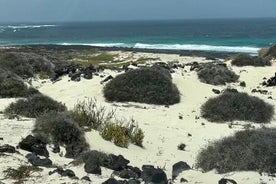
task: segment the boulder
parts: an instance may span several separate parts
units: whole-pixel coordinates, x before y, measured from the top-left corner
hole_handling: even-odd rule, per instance
[[[110,75],[109,76],[105,78],[105,79],[100,82],[102,84],[109,81],[110,79],[111,81],[114,77]]]
[[[246,87],[246,83],[243,81],[241,82],[240,83],[241,88],[242,87]]]
[[[220,90],[214,89],[212,89],[212,92],[216,94],[220,94]]]
[[[46,143],[45,143],[41,140],[31,135],[29,135],[19,143],[19,148],[27,151],[32,152],[39,155],[47,157],[49,156],[49,153],[46,147]]]
[[[124,169],[125,167],[126,169],[129,162],[130,161],[126,159],[121,155],[117,156],[112,154],[108,155],[110,156],[111,160],[110,164],[107,166],[108,168],[116,171],[120,171]]]
[[[172,178],[173,180],[182,172],[186,170],[188,170],[192,168],[185,162],[181,161],[179,162],[174,164],[172,168]]]
[[[219,180],[218,184],[237,184],[237,182],[231,179],[221,178],[223,179]]]
[[[34,166],[48,167],[52,166],[52,161],[50,159],[46,158],[47,159],[42,159],[34,153],[30,153],[26,155],[26,157],[30,163]]]
[[[80,75],[81,77],[81,73],[73,73],[71,76],[71,80],[77,82],[81,80]]]
[[[127,179],[134,178],[132,179],[138,178],[138,176],[135,172],[130,169],[124,169],[121,171],[115,171],[114,174],[119,176],[121,178]]]
[[[76,176],[74,172],[72,170],[68,169],[64,170],[60,167],[59,167],[53,171],[51,171],[50,170],[49,175],[55,174],[53,173],[57,173],[64,177],[68,177],[74,179],[72,178],[76,178]]]
[[[148,165],[143,165],[142,168],[142,172],[141,177],[145,183],[146,184],[154,183],[155,184],[166,184],[168,183],[166,174],[165,173],[162,169],[158,168],[154,168],[154,166]]]
[[[16,152],[15,147],[7,144],[0,146],[0,153],[15,153]]]
[[[262,83],[265,85],[269,87],[274,86],[276,86],[276,72],[275,75],[269,79],[268,79],[266,83]]]
[[[120,182],[113,178],[109,178],[109,179],[102,183],[105,184],[122,184]]]
[[[101,169],[99,165],[99,164],[91,162],[86,162],[84,166],[85,172],[92,174],[96,174],[101,175]]]
[[[85,180],[91,182],[91,178],[90,180],[89,176],[85,176],[81,178],[81,180]]]

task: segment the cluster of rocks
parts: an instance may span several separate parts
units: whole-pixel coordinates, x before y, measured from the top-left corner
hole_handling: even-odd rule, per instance
[[[71,79],[73,81],[80,81],[82,77],[86,79],[92,79],[93,77],[93,73],[97,72],[100,69],[96,69],[93,65],[89,65],[88,67],[83,66],[83,65],[76,64],[73,64],[66,66],[62,68],[58,69],[54,71],[55,73],[54,78],[53,76],[52,81],[56,81],[61,77],[65,75],[68,75]]]
[[[139,168],[128,165],[131,162],[125,158],[121,155],[107,154],[101,152],[95,151],[89,151],[87,156],[82,159],[84,163],[84,169],[86,173],[101,175],[101,167],[104,167],[113,170],[113,175],[118,177],[123,180],[118,180],[111,178],[103,183],[110,184],[108,183],[138,184],[142,182],[146,183],[167,184],[169,180],[168,179],[166,173],[162,169],[153,167],[152,165],[143,165],[141,171]],[[34,166],[45,167],[50,168],[54,168],[54,170],[50,171],[49,174],[50,175],[57,173],[63,177],[68,177],[72,179],[79,179],[72,170],[68,169],[64,169],[60,167],[55,166],[49,158],[49,153],[46,146],[46,143],[38,138],[31,135],[29,135],[19,143],[18,148],[22,149],[29,152],[26,156],[28,162]],[[175,180],[178,175],[182,172],[192,168],[185,162],[181,161],[173,165],[172,172],[172,180]],[[0,146],[0,153],[6,152],[9,153],[16,153],[16,148],[12,146],[8,145]],[[80,179],[84,180],[91,181],[88,176],[85,176]],[[188,181],[182,178],[182,179],[183,183],[184,182]]]
[[[263,82],[262,85],[265,86],[269,87],[274,86],[276,86],[276,72],[275,75],[266,81]]]

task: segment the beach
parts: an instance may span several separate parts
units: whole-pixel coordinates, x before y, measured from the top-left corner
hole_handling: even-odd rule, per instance
[[[178,87],[180,94],[180,102],[170,106],[160,105],[151,105],[143,103],[131,102],[109,102],[105,100],[103,93],[103,89],[106,84],[101,82],[104,78],[110,75],[114,77],[123,73],[123,71],[109,69],[99,72],[99,76],[94,75],[92,79],[88,80],[83,78],[78,82],[73,81],[67,76],[62,76],[61,80],[53,82],[48,79],[44,80],[36,78],[32,79],[31,85],[45,95],[65,104],[70,111],[78,102],[90,99],[95,99],[98,105],[106,108],[107,111],[115,110],[116,118],[134,119],[143,131],[145,135],[142,148],[130,143],[129,148],[122,148],[115,145],[112,142],[104,140],[96,130],[92,130],[85,133],[85,137],[91,149],[111,154],[122,155],[130,161],[130,165],[140,168],[144,165],[152,165],[162,169],[170,180],[172,177],[172,166],[176,163],[182,161],[187,163],[192,169],[181,172],[174,182],[179,184],[182,177],[192,184],[201,183],[207,184],[216,183],[222,178],[234,179],[237,183],[248,184],[254,184],[265,183],[270,184],[275,183],[275,178],[265,173],[238,171],[223,174],[219,174],[214,170],[207,172],[202,172],[202,170],[195,167],[197,156],[199,152],[213,142],[232,135],[238,131],[245,130],[248,125],[252,127],[259,128],[263,126],[276,128],[276,122],[274,117],[269,124],[261,124],[242,121],[236,121],[224,123],[216,123],[210,122],[201,117],[201,107],[208,99],[218,96],[211,90],[216,89],[221,91],[230,87],[257,97],[270,104],[275,105],[275,87],[266,88],[260,85],[264,78],[269,78],[275,75],[275,64],[273,61],[272,66],[260,67],[247,66],[243,67],[232,66],[229,58],[218,58],[237,74],[240,75],[239,81],[246,81],[246,87],[239,86],[239,82],[216,86],[200,82],[197,75],[196,71],[191,71],[187,64],[195,62],[200,63],[213,62],[210,58],[195,56],[183,56],[176,54],[149,53],[126,51],[104,51],[117,56],[116,59],[123,63],[127,63],[131,61],[136,61],[140,58],[144,58],[144,62],[140,66],[150,66],[157,62],[174,63],[183,66],[173,69],[172,78],[172,82]],[[20,140],[31,133],[35,120],[23,117],[19,120],[13,119],[9,119],[1,113],[0,136],[0,145],[9,144],[16,146]],[[101,183],[109,178],[112,174],[111,170],[103,168],[103,174],[100,176],[85,173],[82,165],[77,167],[69,164],[72,160],[63,157],[59,154],[50,153],[50,159],[57,165],[73,170],[78,177],[89,176],[93,183]],[[48,175],[50,168],[43,168],[42,172],[32,174],[24,183],[90,183],[82,180],[72,180],[69,178],[59,176],[58,174]],[[12,183],[12,180],[5,178],[3,171],[7,168],[19,166],[23,164],[27,164],[27,160],[24,156],[27,152],[19,149],[20,154],[9,154],[0,157],[0,183]],[[1,111],[17,99],[11,98],[1,98]],[[264,89],[268,90],[267,94],[252,93],[252,89]],[[182,143],[186,145],[184,150],[179,150],[177,146]]]

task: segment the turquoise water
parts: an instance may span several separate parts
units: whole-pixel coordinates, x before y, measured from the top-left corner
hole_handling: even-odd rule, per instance
[[[213,51],[236,52],[243,52],[252,54],[256,53],[259,48],[270,46],[276,42],[276,19],[237,19],[197,20],[160,21],[144,21],[122,22],[97,22],[67,23],[31,24],[0,24],[0,45],[4,46],[13,45],[48,44],[73,45],[83,45],[102,46],[109,47],[113,46],[118,47],[126,47],[156,49],[198,50]]]

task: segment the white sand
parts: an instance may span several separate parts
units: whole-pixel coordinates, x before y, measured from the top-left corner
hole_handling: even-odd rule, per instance
[[[151,164],[158,167],[164,168],[169,178],[171,178],[172,169],[172,165],[179,161],[186,161],[193,169],[180,174],[176,181],[178,184],[181,177],[185,178],[191,183],[202,183],[211,184],[218,183],[218,180],[224,177],[233,179],[240,184],[258,184],[262,181],[268,184],[276,183],[273,177],[269,177],[266,175],[261,176],[256,172],[235,172],[224,174],[218,174],[214,171],[204,173],[194,168],[196,157],[199,151],[204,148],[211,142],[233,134],[237,131],[242,130],[248,122],[241,122],[235,121],[235,125],[231,128],[226,124],[211,123],[202,118],[196,119],[196,117],[200,117],[200,107],[208,98],[216,96],[212,91],[213,88],[221,90],[226,88],[226,86],[214,86],[202,83],[197,78],[196,72],[190,72],[188,67],[183,69],[179,69],[173,75],[173,81],[177,86],[181,94],[181,102],[168,108],[162,106],[133,103],[109,103],[105,101],[102,93],[103,85],[99,82],[104,79],[96,75],[92,80],[87,80],[83,79],[79,82],[68,81],[69,77],[63,77],[62,80],[53,84],[49,81],[43,84],[39,81],[33,83],[41,92],[53,98],[66,104],[69,109],[73,108],[76,103],[89,98],[93,98],[97,99],[98,103],[110,110],[116,108],[116,117],[134,118],[145,133],[144,143],[144,149],[130,144],[128,149],[117,147],[112,143],[102,139],[97,131],[93,131],[86,134],[87,140],[93,149],[115,154],[121,154],[129,160],[131,165],[140,167],[145,164]],[[258,68],[252,67],[231,67],[235,72],[240,75],[240,81],[245,81],[247,86],[246,88],[239,87],[238,83],[229,85],[237,89],[259,97],[268,102],[275,105],[275,99],[271,100],[267,99],[268,95],[263,95],[256,93],[251,93],[252,89],[257,87],[264,77],[268,78],[274,75],[275,70],[275,66]],[[1,116],[0,135],[4,140],[0,144],[5,143],[16,145],[21,137],[28,135],[31,131],[34,121],[29,119],[23,122],[14,120],[8,120]],[[141,57],[154,58],[160,58],[160,61],[179,61],[180,63],[195,62],[206,62],[205,58],[193,57],[181,57],[177,55],[156,54],[142,53],[118,52],[122,58],[133,59]],[[48,176],[46,168],[39,180],[47,183],[51,183],[74,182],[67,178],[62,178],[56,174]],[[8,166],[14,166],[27,161],[22,155],[19,162],[14,160],[14,154],[4,159],[0,157],[0,167],[2,172]],[[111,171],[105,170],[103,176],[97,176],[89,175],[94,183],[100,183],[110,177]],[[70,159],[65,159],[56,154],[51,154],[51,159],[60,165],[64,165],[69,163]],[[77,176],[81,177],[86,175],[82,166],[75,167],[66,166],[75,171]],[[102,73],[106,76],[110,75],[114,76],[120,73],[108,70],[106,70]],[[185,151],[177,150],[177,146],[181,143],[187,144]],[[1,108],[10,103],[10,100],[1,100]],[[273,97],[276,95],[275,88],[267,88]],[[265,126],[275,127],[276,122],[274,119],[270,124]],[[179,119],[179,115],[183,115],[183,119]],[[262,125],[254,124],[257,128]],[[25,154],[26,152],[20,150],[20,152]],[[0,179],[4,177],[0,174]],[[188,137],[188,133],[192,135]],[[141,108],[133,107],[140,106]]]

